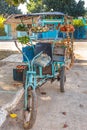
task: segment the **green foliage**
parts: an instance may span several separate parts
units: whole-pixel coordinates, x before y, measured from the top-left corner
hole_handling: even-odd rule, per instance
[[[25,44],[29,43],[30,39],[29,36],[21,36],[23,37],[18,37],[17,39],[21,44]]]
[[[1,14],[0,19],[0,28],[4,28],[4,23],[5,19]]]
[[[30,3],[27,4],[28,11],[31,12],[36,12],[51,11],[53,8],[53,11],[57,11],[66,13],[67,14],[75,17],[82,16],[85,14],[84,1],[83,0],[79,0],[78,4],[76,1],[77,0],[30,0]]]
[[[25,0],[6,0],[6,2],[10,5],[18,6],[21,2],[23,5],[23,3],[27,1]]]
[[[27,8],[29,12],[34,12],[32,13],[37,12],[41,12],[42,8],[42,0],[29,0],[29,3],[27,4]]]
[[[6,34],[4,30],[4,23],[5,19],[1,14],[0,19],[0,36],[5,36]]]
[[[5,30],[3,30],[5,29],[0,27],[0,36],[5,36],[6,34]]]
[[[18,24],[16,28],[17,31],[28,31],[28,29],[26,25],[21,23],[22,24]]]
[[[76,11],[76,16],[75,14],[76,17],[80,16],[84,16],[86,12],[86,9],[84,7],[84,1],[83,0],[79,0],[78,4],[77,2]]]
[[[85,25],[83,21],[84,20],[78,19],[74,19],[73,21],[73,25],[76,27],[81,27]]]
[[[3,15],[10,14],[21,14],[21,11],[17,9],[18,8],[14,6],[10,6],[5,0],[0,0],[0,14],[5,14]]]

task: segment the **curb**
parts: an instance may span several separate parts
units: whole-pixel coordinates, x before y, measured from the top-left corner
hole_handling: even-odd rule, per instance
[[[16,94],[14,98],[10,103],[3,105],[0,109],[0,128],[6,120],[6,118],[9,113],[9,111],[10,111],[14,108],[15,108],[18,103],[22,97],[24,93],[24,88],[23,88],[19,90]]]

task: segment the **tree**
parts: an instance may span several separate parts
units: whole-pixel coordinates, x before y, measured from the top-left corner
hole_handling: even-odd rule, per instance
[[[54,11],[58,11],[63,12],[69,15],[71,15],[75,17],[79,16],[83,16],[85,14],[84,1],[83,0],[79,0],[78,4],[75,0],[60,0],[62,1],[58,0],[57,1],[55,0],[44,0],[44,4],[48,5],[47,6],[47,11],[51,10],[52,8]]]
[[[71,15],[75,17],[79,16],[83,16],[85,14],[84,1],[83,0],[79,0],[78,4],[76,1],[77,0],[30,0],[30,3],[27,4],[28,11],[31,12],[40,12],[44,10],[45,11],[51,11],[52,8],[54,12],[55,11],[58,11],[63,12],[69,15]]]
[[[76,11],[76,15],[78,16],[82,16],[86,13],[86,9],[84,7],[84,1],[80,0],[79,1],[77,4]]]
[[[22,4],[26,2],[26,0],[5,0],[8,4],[16,6],[18,6],[21,2]]]
[[[6,0],[9,4],[18,6],[20,3],[24,3],[26,2],[27,4],[27,8],[29,12],[35,12],[50,11],[52,8],[54,12],[55,11],[58,11],[63,12],[69,15],[71,15],[75,17],[80,16],[84,16],[85,12],[86,12],[84,6],[84,2],[83,0],[79,0],[79,2],[76,2],[76,0],[29,0],[29,2],[28,4],[27,2],[28,0]]]
[[[87,23],[87,8],[86,6],[86,11],[85,15],[86,25]]]
[[[29,3],[27,4],[27,8],[29,12],[34,12],[32,13],[37,12],[41,12],[42,10],[42,0],[29,0]]]
[[[5,0],[0,0],[0,14],[5,14],[3,15],[8,14],[18,14],[22,12],[16,8],[18,7],[13,6],[10,6]]]

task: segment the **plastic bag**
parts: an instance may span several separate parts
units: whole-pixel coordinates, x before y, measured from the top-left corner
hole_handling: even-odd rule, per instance
[[[51,57],[44,53],[43,53],[38,57],[36,58],[34,62],[35,64],[43,67],[47,66],[50,62],[51,61]]]

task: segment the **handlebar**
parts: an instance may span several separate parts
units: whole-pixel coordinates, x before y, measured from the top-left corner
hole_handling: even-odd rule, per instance
[[[35,59],[39,57],[43,52],[42,50],[40,53],[39,53],[32,59],[31,64],[33,66]]]

